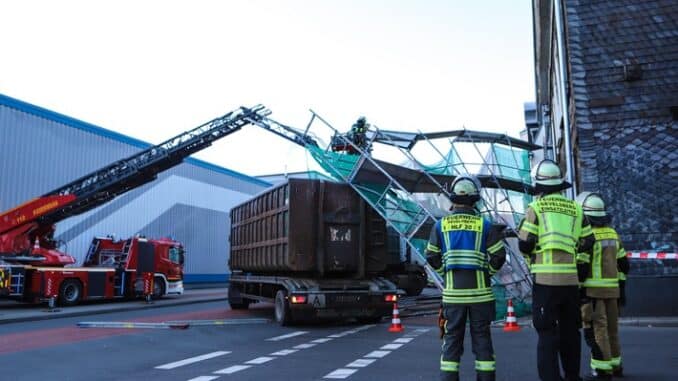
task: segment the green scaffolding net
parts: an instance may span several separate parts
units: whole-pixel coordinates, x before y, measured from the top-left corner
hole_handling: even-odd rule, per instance
[[[426,217],[421,210],[420,203],[413,202],[411,196],[382,184],[362,184],[353,184],[360,195],[388,219],[395,229],[406,236]],[[518,252],[517,247],[511,247],[513,252],[506,264],[493,278],[493,289],[496,299],[496,320],[503,319],[506,314],[508,298],[512,299],[515,312],[518,317],[528,315],[531,309],[531,286],[527,280],[527,268]],[[495,144],[490,144],[482,164],[474,163],[478,174],[488,174],[520,181],[529,185],[530,176],[529,151]],[[500,219],[514,228],[523,217],[525,209],[532,199],[527,193],[498,189],[485,189],[483,196],[484,203],[482,213],[492,220]],[[343,152],[335,152],[308,145],[307,149],[315,160],[324,170],[338,181],[347,182],[362,156]],[[463,160],[459,150],[452,144],[442,160],[429,164],[416,163],[418,167],[431,174],[455,175],[468,172],[473,165]],[[427,241],[420,238],[411,238],[410,242],[420,254],[424,253]]]

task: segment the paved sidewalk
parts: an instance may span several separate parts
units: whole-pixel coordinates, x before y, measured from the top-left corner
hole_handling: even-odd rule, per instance
[[[213,301],[223,301],[226,307],[227,290],[224,286],[216,288],[194,288],[185,290],[183,295],[170,295],[154,301],[150,305],[140,299],[131,301],[127,300],[102,301],[90,302],[80,305],[69,307],[57,307],[55,311],[51,312],[47,310],[46,304],[34,305],[7,300],[0,301],[0,324],[51,319],[96,314],[100,314],[117,311],[126,311],[156,308]]]

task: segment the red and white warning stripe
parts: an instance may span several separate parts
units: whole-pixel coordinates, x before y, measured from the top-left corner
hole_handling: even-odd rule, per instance
[[[654,252],[628,252],[627,255],[628,258],[639,259],[678,259],[678,253]]]

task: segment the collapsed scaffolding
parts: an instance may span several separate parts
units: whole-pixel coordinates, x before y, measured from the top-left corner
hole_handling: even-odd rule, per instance
[[[304,131],[281,124],[269,118],[256,124],[304,147],[321,167],[336,180],[350,185],[387,223],[400,237],[401,245],[419,263],[424,266],[431,282],[442,290],[443,282],[439,274],[425,262],[425,249],[432,226],[447,213],[451,205],[449,187],[459,174],[473,174],[482,184],[482,201],[479,206],[480,213],[500,225],[504,225],[507,245],[507,263],[493,278],[493,288],[497,301],[497,318],[505,315],[507,297],[513,299],[517,315],[528,314],[531,294],[531,279],[526,265],[518,250],[516,229],[531,199],[529,152],[541,147],[501,134],[463,130],[431,133],[387,131],[368,124],[363,140],[357,144],[351,133],[343,134],[311,109],[312,117]],[[390,151],[388,159],[379,157],[381,150],[374,150],[378,145]],[[326,144],[318,136],[329,136],[332,140]],[[319,133],[317,125],[325,130]]]

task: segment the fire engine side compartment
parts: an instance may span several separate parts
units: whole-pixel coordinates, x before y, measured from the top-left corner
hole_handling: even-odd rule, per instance
[[[72,279],[80,283],[82,294],[81,300],[96,299],[109,299],[114,297],[115,268],[61,268],[39,267],[29,267],[26,272],[26,288],[25,299],[33,302],[59,296],[61,286],[65,280]]]

